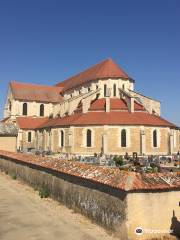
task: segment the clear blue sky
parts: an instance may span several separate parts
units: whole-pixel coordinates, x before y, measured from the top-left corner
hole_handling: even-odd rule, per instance
[[[11,80],[15,80],[27,82],[52,85],[106,58],[111,57],[132,77],[136,80],[136,90],[162,101],[162,116],[175,123],[180,126],[180,0],[174,0],[84,0],[6,0],[0,2],[0,82],[1,86],[0,103],[0,112],[1,116],[8,83]]]

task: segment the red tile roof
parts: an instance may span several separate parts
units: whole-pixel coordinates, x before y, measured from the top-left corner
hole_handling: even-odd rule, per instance
[[[43,124],[38,127],[39,128],[60,126],[69,126],[73,123],[79,118],[81,114],[73,114],[75,115],[66,116],[62,118],[58,117],[58,118],[51,119],[45,123],[41,123]]]
[[[41,118],[25,117],[17,117],[16,120],[17,124],[20,129],[35,129],[37,128],[48,121],[49,121],[49,118]]]
[[[135,111],[142,110],[140,111],[145,110],[143,106],[144,105],[142,105],[139,103],[135,101],[134,103],[134,107]]]
[[[67,90],[69,90],[73,88],[89,82],[95,80],[109,78],[120,78],[129,79],[128,75],[114,62],[113,63],[112,59],[108,59],[101,62],[99,63],[76,75],[69,78],[64,81],[57,84],[56,85],[56,86],[63,87],[63,92]]]
[[[68,116],[62,118],[58,118],[50,120],[46,123],[41,125],[40,128],[47,127],[67,126],[71,125],[73,126],[100,125],[138,125],[159,126],[164,126],[171,127],[175,128],[176,126],[174,124],[167,121],[158,116],[144,112],[135,112],[133,113],[121,111],[113,111],[111,112],[88,112],[84,114],[82,113],[75,113],[74,115]]]
[[[123,99],[115,98],[110,98],[110,109],[113,110],[128,110],[128,108],[127,104]],[[89,110],[92,111],[96,111],[105,110],[105,102],[106,102],[105,98],[100,98],[102,99],[99,99],[92,101],[91,106]],[[144,107],[140,104],[135,101],[134,107],[135,109],[135,111],[140,111],[138,110],[145,111]]]
[[[60,87],[49,86],[39,85],[34,84],[24,83],[13,81],[10,84],[10,85],[14,98],[18,100],[28,101],[32,101],[52,103],[57,103],[61,101],[63,99],[60,93],[62,90],[62,88]]]
[[[118,168],[112,168],[92,165],[78,162],[74,161],[71,161],[40,157],[27,154],[15,153],[3,151],[0,151],[0,158],[15,160],[16,162],[30,164],[30,167],[35,166],[40,166],[45,169],[50,169],[61,173],[87,180],[94,183],[98,183],[114,188],[128,192],[129,191],[150,190],[169,190],[180,189],[180,172],[174,173],[138,173],[123,171]]]

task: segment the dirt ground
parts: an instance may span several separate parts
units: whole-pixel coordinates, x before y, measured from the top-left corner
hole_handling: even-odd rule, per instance
[[[76,213],[55,201],[49,198],[44,200],[40,198],[37,191],[17,180],[13,180],[12,177],[0,172],[0,239],[3,240],[70,240],[97,240],[101,239],[106,240],[113,240],[117,239],[110,235],[102,228],[92,223],[88,219],[81,215]]]

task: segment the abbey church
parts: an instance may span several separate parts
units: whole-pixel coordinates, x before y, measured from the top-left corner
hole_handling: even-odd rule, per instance
[[[57,153],[63,153],[81,155],[92,155],[101,153],[106,155],[123,155],[127,153],[131,155],[135,152],[139,155],[163,155],[177,153],[180,145],[180,134],[177,126],[161,117],[161,105],[159,101],[146,96],[134,90],[135,81],[125,73],[112,59],[108,59],[93,66],[82,72],[52,86],[37,85],[33,84],[11,81],[9,85],[4,111],[4,118],[2,122],[7,123],[12,122],[18,127],[17,149],[23,151],[42,150]]]

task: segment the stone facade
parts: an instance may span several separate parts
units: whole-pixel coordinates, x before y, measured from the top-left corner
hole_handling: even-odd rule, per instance
[[[17,148],[23,150],[39,149],[50,150],[54,152],[71,153],[87,155],[92,155],[95,153],[116,154],[123,154],[136,152],[141,155],[145,154],[149,155],[154,154],[160,155],[177,153],[180,147],[180,134],[178,128],[174,125],[165,122],[164,125],[148,124],[145,122],[141,124],[126,124],[126,119],[124,123],[115,125],[110,122],[107,124],[94,124],[93,120],[88,126],[85,121],[84,124],[76,125],[64,123],[64,126],[57,126],[39,127],[19,126]],[[134,81],[123,74],[124,77],[114,77],[117,73],[117,67],[111,60],[107,60],[106,63],[102,63],[101,70],[105,68],[105,76],[108,71],[115,68],[115,72],[111,72],[113,77],[105,77],[92,80],[68,89],[59,93],[59,96],[62,95],[58,102],[38,100],[37,95],[32,101],[34,93],[32,87],[30,92],[32,95],[29,99],[23,100],[14,96],[12,85],[9,87],[4,110],[4,118],[10,117],[8,121],[12,121],[16,123],[16,119],[19,117],[48,118],[52,118],[56,119],[75,115],[77,110],[84,114],[90,112],[91,103],[97,99],[105,99],[105,104],[104,109],[99,110],[108,113],[112,112],[111,105],[111,99],[119,99],[127,105],[127,109],[117,109],[113,110],[114,118],[116,117],[116,111],[124,112],[125,111],[133,114],[139,112],[146,112],[150,115],[160,115],[160,102],[148,97],[134,91]],[[123,128],[126,132],[126,146],[122,148],[120,134]],[[91,139],[92,143],[90,148],[86,143],[87,133],[87,129],[90,129],[92,134]],[[157,130],[157,146],[153,148],[153,130]],[[27,104],[27,113],[23,116],[23,104]],[[44,86],[39,86],[40,96],[43,92]],[[60,135],[63,130],[63,147],[60,141],[61,137]],[[40,113],[41,106],[43,106],[43,114]],[[47,93],[46,91],[43,96],[46,97]],[[137,111],[136,105],[140,106]],[[86,77],[88,70],[84,73]],[[54,96],[52,91],[50,97]],[[23,92],[22,85],[20,90]],[[93,68],[89,71],[92,73]],[[27,86],[25,91],[28,91]]]
[[[132,95],[133,96],[139,99],[140,99],[140,100],[148,111],[151,113],[153,113],[153,111],[160,116],[161,115],[161,111],[160,109],[161,105],[160,101],[153,99],[149,97],[145,96],[140,93],[136,92],[132,90],[130,90],[130,92]]]
[[[45,150],[52,150],[53,152],[66,153],[70,153],[80,155],[92,155],[101,153],[104,147],[103,144],[103,136],[107,137],[106,138],[106,146],[105,153],[109,155],[123,155],[127,152],[131,155],[136,152],[140,155],[159,155],[176,154],[179,149],[179,142],[180,136],[178,130],[173,130],[177,139],[173,142],[172,151],[169,144],[171,131],[170,128],[164,127],[157,127],[131,126],[97,126],[75,127],[76,126],[69,128],[56,128],[52,129],[51,134],[46,135],[46,131],[44,131],[43,138],[43,142],[46,142],[46,147],[41,146],[37,146],[37,148]],[[127,147],[121,147],[121,133],[122,129],[125,129],[127,133]],[[92,146],[87,148],[86,143],[86,134],[88,129],[90,129],[92,133]],[[157,147],[153,147],[153,131],[157,129],[157,135],[158,143]],[[61,131],[64,131],[64,146],[60,147]],[[142,144],[141,136],[141,132],[143,128],[144,141]],[[38,131],[38,139],[42,138],[42,133]]]
[[[17,151],[17,137],[15,136],[0,136],[0,150],[3,150],[15,152]]]

